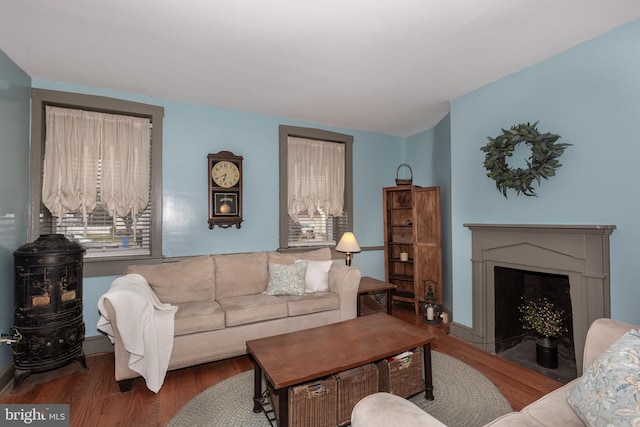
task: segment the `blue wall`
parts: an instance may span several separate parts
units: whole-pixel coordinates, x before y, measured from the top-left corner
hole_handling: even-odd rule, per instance
[[[434,150],[432,154],[433,181],[433,185],[440,186],[441,194],[442,250],[443,305],[451,310],[453,304],[452,281],[452,252],[451,229],[451,126],[450,115],[445,116],[434,129]]]
[[[13,260],[13,251],[26,242],[27,234],[27,226],[28,188],[30,93],[31,78],[0,50],[0,145],[2,152],[0,156],[0,332],[7,335],[13,323],[13,285],[14,281]],[[12,360],[11,347],[2,344],[0,350],[0,370]]]
[[[452,306],[451,275],[451,248],[450,233],[451,229],[450,222],[450,178],[451,174],[450,125],[450,116],[446,115],[433,129],[431,129],[406,138],[406,161],[411,164],[414,171],[414,184],[426,186],[440,186],[441,196],[442,266],[443,305],[450,310]]]
[[[640,237],[640,195],[636,188],[640,141],[640,21],[636,21],[600,37],[452,101],[451,106],[451,150],[453,281],[453,305],[455,321],[468,326],[472,324],[471,277],[471,233],[462,223],[487,223],[612,224],[618,226],[611,237],[611,314],[613,318],[640,324],[640,275],[635,258]],[[497,136],[501,129],[519,123],[538,121],[540,131],[560,134],[562,142],[573,144],[561,158],[562,166],[555,177],[541,183],[537,197],[517,196],[512,192],[507,200],[496,190],[494,181],[487,178],[483,164],[484,154],[480,151],[488,136]]]
[[[396,166],[404,160],[404,138],[347,129],[334,128],[280,118],[109,91],[34,79],[33,86],[39,88],[105,96],[163,106],[165,110],[163,142],[163,254],[168,257],[174,257],[213,253],[225,253],[273,250],[278,247],[278,128],[280,124],[315,127],[354,135],[354,231],[362,247],[382,245],[382,187],[394,184]],[[222,150],[228,150],[243,156],[244,221],[240,229],[208,229],[206,155]],[[107,289],[114,276],[84,279],[84,319],[87,326],[87,336],[99,335],[95,327],[98,319],[97,300]],[[366,275],[384,279],[383,253],[378,250],[356,254],[352,263]]]

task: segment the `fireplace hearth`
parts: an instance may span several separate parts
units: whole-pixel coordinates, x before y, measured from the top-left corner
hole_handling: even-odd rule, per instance
[[[568,281],[569,305],[572,313],[571,328],[573,332],[572,336],[577,372],[582,372],[582,356],[587,329],[596,318],[610,317],[609,237],[616,227],[612,225],[531,225],[509,224],[463,224],[472,231],[472,272],[473,323],[471,327],[452,323],[451,333],[474,343],[485,351],[496,353],[497,338],[496,329],[496,312],[504,308],[496,309],[496,267],[530,272],[535,275],[564,276]]]

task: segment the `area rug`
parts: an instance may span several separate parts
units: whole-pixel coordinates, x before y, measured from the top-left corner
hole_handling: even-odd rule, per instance
[[[512,410],[509,404],[492,382],[472,367],[449,356],[433,351],[432,356],[433,376],[435,401],[427,401],[422,393],[409,399],[414,403],[450,427],[470,427],[481,426],[498,417]],[[253,413],[253,370],[234,376],[211,387],[198,395],[189,402],[173,417],[167,426],[176,427],[214,426],[265,427],[270,425],[264,413]]]

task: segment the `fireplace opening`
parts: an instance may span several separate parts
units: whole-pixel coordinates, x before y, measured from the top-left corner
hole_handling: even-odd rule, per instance
[[[561,382],[566,383],[576,378],[577,374],[573,327],[569,277],[566,275],[554,274],[494,266],[495,317],[495,353],[500,356]],[[535,331],[524,329],[520,319],[522,315],[518,308],[524,301],[535,300],[545,298],[563,312],[565,331],[558,338],[558,368],[552,369],[541,366],[536,363],[536,352],[535,347],[536,335]]]

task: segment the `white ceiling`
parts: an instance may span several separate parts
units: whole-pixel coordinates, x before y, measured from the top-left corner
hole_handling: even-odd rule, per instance
[[[187,0],[0,0],[0,49],[33,78],[115,90],[180,101],[216,106],[333,126],[404,136],[433,127],[448,111],[450,100],[640,17],[640,0]]]

